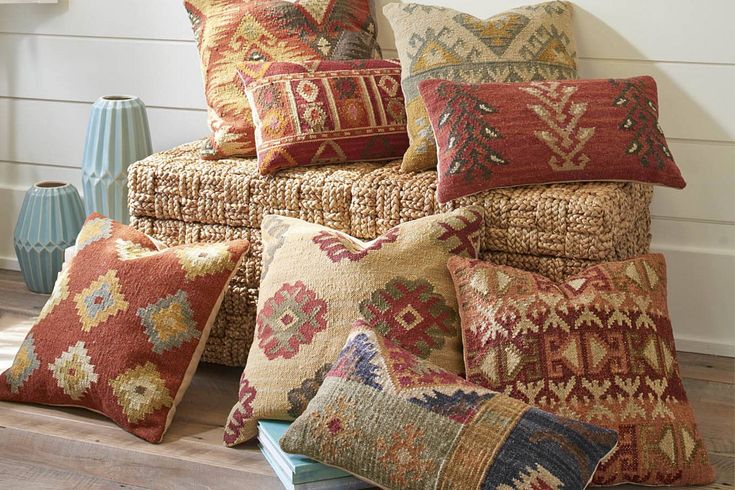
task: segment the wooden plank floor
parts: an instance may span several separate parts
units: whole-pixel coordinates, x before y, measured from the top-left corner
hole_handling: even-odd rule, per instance
[[[236,397],[240,369],[202,364],[181,404],[168,433],[160,445],[149,444],[121,430],[103,416],[79,409],[66,409],[0,402],[0,488],[227,488],[274,489],[283,488],[253,442],[232,450],[221,445],[222,426]],[[735,359],[688,353],[679,353],[682,377],[718,475],[717,483],[706,488],[732,490],[735,485]],[[26,290],[18,273],[0,270],[0,371],[9,365],[30,324],[30,319],[38,314],[47,297],[31,293]],[[641,487],[619,486],[620,490]]]

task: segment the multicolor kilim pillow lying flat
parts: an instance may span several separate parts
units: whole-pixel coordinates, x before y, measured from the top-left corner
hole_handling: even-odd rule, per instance
[[[398,53],[402,67],[402,85],[406,102],[410,147],[403,159],[402,171],[415,171],[434,168],[437,162],[434,136],[423,101],[419,93],[419,82],[428,79],[442,79],[472,83],[572,79],[577,77],[575,44],[572,26],[572,5],[567,2],[554,1],[514,9],[484,20],[447,8],[415,4],[390,3],[382,9],[394,31]]]
[[[251,108],[256,129],[256,142],[260,174],[268,174],[284,168],[306,165],[328,164],[401,158],[408,146],[404,100],[400,85],[400,63],[396,60],[356,60],[352,61],[320,61],[297,63],[284,62],[246,63],[239,70]]]
[[[298,0],[294,2],[278,0],[185,0],[184,4],[189,14],[199,50],[208,107],[208,120],[212,134],[202,150],[203,158],[216,159],[234,156],[255,156],[254,126],[249,105],[241,86],[237,72],[238,64],[249,61],[300,61],[326,59],[354,59],[379,58],[380,51],[376,39],[375,24],[370,12],[368,0]]]
[[[477,258],[484,224],[482,208],[468,207],[447,213],[426,217],[398,225],[373,241],[363,242],[338,231],[297,219],[277,216],[266,216],[262,223],[263,257],[255,336],[241,380],[239,401],[232,410],[225,429],[224,440],[227,445],[236,445],[257,435],[257,419],[292,420],[301,414],[316,392],[342,347],[354,321],[362,319],[404,348],[453,372],[462,373],[463,365],[456,297],[446,263],[452,253]]]
[[[650,76],[625,79],[552,81],[508,84],[493,83],[476,85],[439,80],[425,80],[420,83],[420,90],[432,124],[438,149],[438,201],[443,202],[499,187],[578,181],[634,181],[683,188],[685,183],[668,147],[665,137],[658,123],[658,101],[656,83]]]
[[[159,250],[146,235],[99,215],[91,215],[76,240],[77,253],[59,274],[54,290],[17,354],[11,367],[0,375],[0,400],[82,407],[104,414],[126,430],[150,442],[160,442],[194,374],[226,288],[248,248],[248,242],[241,240],[223,243],[187,245]]]
[[[586,486],[598,463],[616,444],[616,435],[614,431],[547,413],[504,395],[482,388],[413,355],[392,343],[365,325],[358,325],[351,333],[342,351],[318,392],[304,413],[293,423],[279,443],[286,452],[303,454],[330,465],[342,468],[383,488],[404,490],[436,488],[479,489],[580,489]]]
[[[649,485],[707,484],[713,481],[714,475],[680,378],[667,306],[666,271],[663,255],[653,254],[625,261],[596,265],[557,284],[534,273],[459,257],[450,258],[449,266],[456,286],[461,313],[467,375],[470,381],[507,394],[545,410],[614,429],[620,434],[617,450],[601,464],[592,482],[596,484],[611,485],[626,482]]]

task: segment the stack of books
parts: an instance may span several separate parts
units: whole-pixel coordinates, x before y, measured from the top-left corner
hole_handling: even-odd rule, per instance
[[[260,449],[267,460],[286,489],[291,490],[326,490],[337,489],[354,490],[372,488],[371,484],[365,482],[339,469],[322,464],[303,456],[286,453],[280,448],[279,441],[290,425],[290,422],[276,421],[259,421],[258,426],[259,432],[258,436]]]

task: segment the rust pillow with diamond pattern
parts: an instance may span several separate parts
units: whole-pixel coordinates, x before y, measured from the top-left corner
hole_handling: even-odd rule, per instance
[[[593,479],[593,484],[610,485],[627,482],[648,485],[691,485],[712,483],[714,476],[680,377],[667,305],[666,266],[662,254],[650,254],[625,261],[599,264],[557,283],[537,274],[476,260],[454,257],[448,261],[458,295],[468,380],[519,399],[545,410],[617,430],[619,437],[617,449],[600,466]]]
[[[184,5],[189,14],[199,51],[208,108],[208,122],[212,134],[202,149],[202,157],[208,159],[255,155],[254,127],[248,102],[244,95],[237,71],[241,63],[251,61],[294,61],[380,58],[380,50],[376,40],[375,25],[367,0],[298,0],[294,2],[279,0],[185,0]]]
[[[491,83],[475,85],[438,80],[422,81],[420,88],[434,130],[438,151],[438,201],[444,202],[494,188],[576,181],[631,181],[683,188],[685,183],[673,158],[658,122],[657,88],[653,78],[645,76],[626,79],[554,81],[504,84]]]
[[[471,83],[494,82],[519,82],[537,80],[556,80],[577,78],[575,44],[572,23],[573,6],[570,2],[552,1],[513,9],[483,20],[448,8],[410,3],[390,2],[382,9],[394,31],[397,51],[402,65],[402,86],[406,102],[407,124],[410,146],[403,159],[401,170],[416,171],[436,168],[437,158],[434,136],[424,103],[419,92],[419,82],[429,79],[441,79]]]
[[[375,240],[363,242],[338,231],[297,219],[270,215],[265,217],[262,224],[263,257],[255,336],[241,380],[239,401],[232,410],[225,429],[224,442],[232,447],[257,435],[257,419],[292,420],[301,414],[318,389],[343,345],[353,323],[360,319],[409,351],[455,373],[463,372],[461,338],[455,293],[446,263],[451,254],[476,258],[484,225],[482,208],[468,207],[447,213],[422,218],[397,225]]]
[[[160,442],[195,371],[226,288],[248,248],[248,243],[242,240],[213,244],[194,244],[159,250],[147,235],[98,215],[88,217],[76,241],[77,255],[62,269],[51,295],[8,370],[0,375],[0,399],[4,400],[86,408],[104,414],[124,429],[150,442]]]
[[[256,141],[259,169],[262,174],[269,174],[281,169],[297,166],[395,159],[402,157],[408,146],[404,101],[400,85],[400,63],[396,60],[355,60],[351,61],[338,61],[246,63],[240,72],[251,107],[256,128]]]

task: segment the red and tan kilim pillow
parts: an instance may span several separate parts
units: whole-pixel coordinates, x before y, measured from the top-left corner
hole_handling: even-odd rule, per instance
[[[204,159],[216,159],[234,156],[255,156],[254,127],[248,102],[243,92],[237,70],[240,63],[251,61],[293,61],[380,58],[380,51],[376,39],[374,18],[370,15],[369,0],[298,0],[294,2],[278,0],[185,0],[184,4],[189,14],[199,51],[208,108],[208,120],[212,134],[201,151]]]
[[[292,420],[299,416],[316,392],[344,344],[353,322],[361,320],[406,350],[455,373],[463,372],[462,352],[455,292],[446,264],[451,253],[476,258],[484,225],[482,207],[467,207],[450,212],[426,217],[397,225],[375,240],[364,242],[332,229],[293,218],[269,215],[262,222],[263,261],[258,303],[256,333],[241,380],[239,401],[232,409],[225,429],[224,440],[227,445],[236,445],[257,435],[257,419]]]
[[[344,163],[354,161],[369,161],[401,158],[408,146],[404,101],[400,83],[401,66],[397,60],[353,60],[337,61],[245,63],[240,71],[252,112],[256,130],[256,143],[260,173],[267,174],[293,166]]]
[[[538,274],[460,257],[452,257],[449,262],[457,293],[461,316],[467,377],[470,381],[522,400],[544,410],[617,430],[619,437],[617,450],[601,464],[592,480],[595,485],[611,485],[627,482],[648,485],[679,485],[712,483],[714,476],[679,374],[671,325],[668,315],[665,260],[661,254],[651,254],[625,261],[596,265],[557,284]]]
[[[59,275],[52,294],[16,355],[12,366],[0,375],[0,400],[82,407],[104,414],[126,430],[150,442],[160,442],[194,374],[226,288],[248,248],[248,242],[241,240],[223,243],[187,245],[160,250],[146,235],[99,215],[91,215],[75,241],[78,252]]]
[[[666,139],[658,123],[658,100],[656,84],[653,78],[647,76],[626,79],[546,81],[523,83],[466,84],[441,80],[421,81],[420,89],[435,134],[438,151],[438,201],[443,202],[495,188],[561,182],[594,181],[631,181],[683,188],[685,183],[668,147]]]

